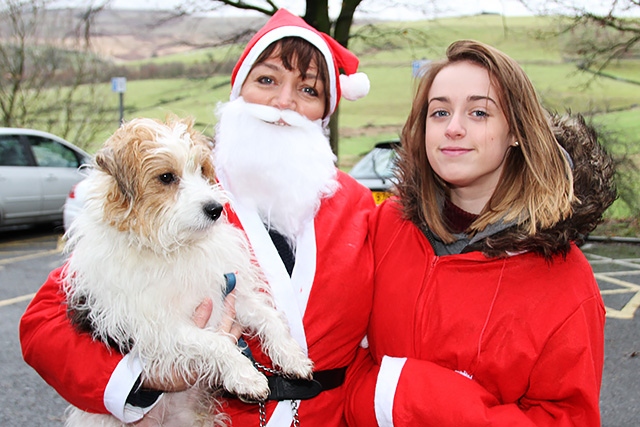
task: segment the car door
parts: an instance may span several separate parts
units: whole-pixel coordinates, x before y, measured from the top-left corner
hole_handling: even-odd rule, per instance
[[[59,214],[61,219],[63,206],[70,190],[82,177],[78,171],[83,159],[77,152],[55,140],[40,136],[26,135],[28,141],[35,159],[42,184],[42,211],[44,215]]]
[[[0,138],[0,219],[4,224],[19,221],[19,218],[38,216],[42,211],[42,185],[39,173],[34,165],[27,148],[21,140],[20,134],[2,134]]]

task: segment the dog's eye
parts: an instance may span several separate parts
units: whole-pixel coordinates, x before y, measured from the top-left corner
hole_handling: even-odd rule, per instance
[[[167,172],[167,173],[160,174],[158,178],[162,183],[167,184],[171,184],[177,181],[177,177],[173,173]]]

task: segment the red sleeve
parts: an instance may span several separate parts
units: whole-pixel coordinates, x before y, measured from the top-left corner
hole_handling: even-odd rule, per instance
[[[393,427],[424,425],[457,426],[494,425],[492,424],[475,424],[465,420],[464,414],[471,405],[475,407],[475,401],[480,401],[481,406],[496,406],[495,398],[482,391],[481,387],[461,375],[431,363],[414,359],[407,359],[398,382],[393,405]],[[370,354],[361,350],[357,360],[358,370],[354,370],[348,383],[347,400],[345,414],[349,427],[365,427],[378,426],[375,410],[375,394],[380,366],[374,362]],[[432,400],[432,393],[443,393]],[[488,400],[484,403],[481,394]],[[385,385],[393,389],[393,384]],[[454,409],[452,403],[459,408]],[[438,422],[430,422],[438,418]]]
[[[345,417],[349,426],[363,426],[370,427],[378,425],[376,419],[374,408],[374,399],[375,389],[379,367],[374,361],[370,354],[369,349],[359,348],[354,361],[350,366],[348,370],[345,382],[346,394]]]
[[[27,308],[20,321],[19,330],[23,359],[50,385],[65,399],[75,406],[88,412],[107,413],[103,400],[104,391],[112,373],[123,356],[117,352],[111,351],[102,343],[94,341],[89,334],[76,332],[66,315],[66,308],[61,287],[61,267],[52,272]]]
[[[432,362],[408,358],[399,377],[393,403],[393,427],[407,427],[426,424],[444,427],[470,426],[519,427],[600,427],[599,398],[604,346],[595,323],[604,324],[604,313],[597,315],[599,304],[595,299],[586,303],[564,323],[548,341],[531,375],[529,388],[523,397],[514,403],[502,403],[476,381]],[[349,396],[346,408],[346,416],[351,426],[376,426],[374,395],[380,367],[371,358],[363,365],[361,355],[359,369],[349,383]]]

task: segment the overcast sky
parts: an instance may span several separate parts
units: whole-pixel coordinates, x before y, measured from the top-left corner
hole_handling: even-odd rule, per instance
[[[426,17],[433,17],[433,3],[439,6],[438,15],[466,15],[487,12],[505,13],[505,15],[518,16],[530,14],[519,0],[484,0],[480,2],[464,0],[449,0],[445,2],[434,2],[415,0],[363,0],[358,9],[357,15],[380,18],[384,17],[390,19],[422,19]],[[179,0],[112,0],[113,8],[148,8],[152,9],[170,8],[177,4],[186,3]],[[294,13],[300,14],[304,13],[305,2],[301,0],[275,0],[276,4],[281,7],[285,7]],[[334,18],[338,14],[341,2],[340,0],[329,0],[330,13]],[[247,14],[247,11],[229,9],[225,13]],[[256,4],[266,4],[258,0]],[[400,7],[406,3],[407,8]]]
[[[480,1],[464,0],[431,1],[425,0],[363,0],[356,13],[356,17],[386,18],[392,20],[402,20],[421,19],[450,16],[472,15],[484,12],[503,14],[507,16],[523,16],[530,15],[540,10],[541,5],[550,5],[556,2],[552,0],[529,0],[525,2],[517,0],[486,0]],[[210,0],[111,0],[112,8],[139,9],[170,9],[180,4],[211,4]],[[631,12],[623,10],[634,0],[560,0],[564,4],[573,4],[580,8],[586,8],[593,12],[600,13],[608,13],[607,6],[616,1],[620,6],[617,14],[640,16],[640,6],[629,6]],[[304,12],[305,2],[301,0],[273,0],[281,7],[285,7],[294,13],[300,14]],[[246,15],[252,12],[226,7],[218,11],[219,15]],[[330,16],[336,17],[339,11],[341,0],[329,0]],[[59,0],[65,3],[72,3],[80,0]],[[265,4],[265,0],[252,0],[257,4]],[[86,1],[79,2],[86,6]],[[94,0],[100,3],[105,0]],[[250,4],[251,0],[244,0]],[[522,3],[528,4],[526,8]]]

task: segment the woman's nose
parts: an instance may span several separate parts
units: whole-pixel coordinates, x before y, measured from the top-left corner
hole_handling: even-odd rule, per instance
[[[282,84],[279,88],[274,99],[274,106],[282,110],[295,110],[295,92],[294,88],[287,84]]]
[[[459,116],[454,114],[450,116],[450,119],[446,128],[445,132],[445,136],[452,139],[456,139],[462,137],[466,134],[466,130],[462,121]]]

